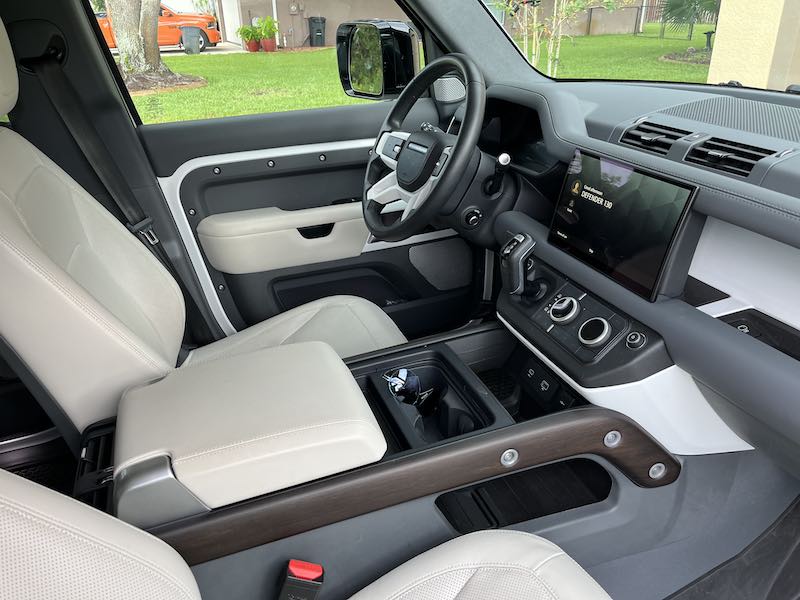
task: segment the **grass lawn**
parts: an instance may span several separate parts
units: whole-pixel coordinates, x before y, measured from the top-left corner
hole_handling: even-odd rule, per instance
[[[338,75],[335,48],[324,49],[267,53],[241,53],[164,56],[164,61],[173,71],[201,76],[209,83],[204,87],[139,96],[132,98],[144,123],[187,120],[325,107],[364,102],[344,95]]]
[[[285,51],[274,53],[238,53],[164,56],[165,63],[176,72],[198,75],[206,79],[209,84],[203,87],[133,97],[134,102],[144,123],[165,122],[326,107],[364,102],[345,96],[338,78],[335,49],[325,48],[319,50]],[[643,35],[613,35],[567,38],[563,39],[558,77],[566,78],[638,79],[705,83],[709,66],[661,61],[660,56],[685,50],[691,46],[701,50],[705,44],[703,33],[709,28],[698,24],[692,42],[675,32],[667,32],[667,39],[658,39],[659,24],[648,24]]]
[[[690,46],[700,50],[705,47],[705,37],[702,33],[714,27],[710,26],[696,25],[692,41],[688,40],[685,33],[667,31],[665,39],[658,39],[659,23],[645,24],[643,35],[629,35],[582,36],[562,39],[558,78],[582,78],[648,80],[706,83],[709,65],[686,64],[659,60],[664,55],[683,52]],[[546,60],[543,56],[538,66],[545,68]]]

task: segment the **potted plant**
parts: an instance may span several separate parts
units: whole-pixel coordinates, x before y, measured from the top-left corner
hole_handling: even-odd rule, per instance
[[[271,15],[258,20],[256,26],[259,30],[260,44],[264,52],[274,52],[277,46],[276,41],[276,35],[278,31],[278,23]]]
[[[251,25],[247,26],[241,26],[236,33],[242,40],[246,49],[250,52],[258,52],[260,47],[259,42],[261,36],[259,28],[256,26]]]

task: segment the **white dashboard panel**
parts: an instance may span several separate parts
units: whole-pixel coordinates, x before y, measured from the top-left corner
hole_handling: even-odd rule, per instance
[[[797,301],[800,296],[800,250],[767,237],[713,218],[707,218],[690,270],[690,275],[730,295],[730,299],[719,301],[701,308],[705,312],[716,316],[753,308],[800,330],[800,308]]]
[[[751,446],[736,435],[714,411],[700,391],[691,375],[674,365],[639,381],[619,385],[584,389],[498,314],[498,318],[511,333],[571,387],[592,404],[604,407],[624,414],[636,422],[670,452],[680,455],[699,455],[751,450]]]

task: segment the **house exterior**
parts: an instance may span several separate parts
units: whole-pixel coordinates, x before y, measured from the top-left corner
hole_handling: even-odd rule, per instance
[[[406,16],[394,0],[218,0],[220,7],[219,12],[224,36],[227,41],[240,43],[234,31],[243,23],[250,23],[259,17],[274,16],[280,24],[279,45],[288,48],[300,48],[310,46],[309,17],[324,17],[326,21],[325,45],[330,46],[335,44],[336,29],[341,23],[352,20],[373,18],[406,20]],[[579,14],[565,29],[565,34],[574,36],[619,33],[635,33],[640,20],[641,6],[621,8],[611,12],[599,7],[590,9]],[[512,36],[516,34],[514,20],[488,1],[489,8]],[[542,0],[540,11],[545,15],[551,14],[554,0]]]

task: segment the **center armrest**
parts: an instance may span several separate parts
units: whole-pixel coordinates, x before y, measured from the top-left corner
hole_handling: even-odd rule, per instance
[[[117,511],[121,518],[149,525],[181,515],[186,509],[141,506],[166,496],[185,495],[209,510],[378,461],[386,451],[386,441],[371,410],[350,371],[331,347],[319,341],[275,347],[178,369],[155,383],[129,390],[122,399],[118,413],[114,479]],[[168,500],[185,507],[185,498]],[[160,485],[161,495],[147,485]],[[166,464],[172,473],[162,473]]]

